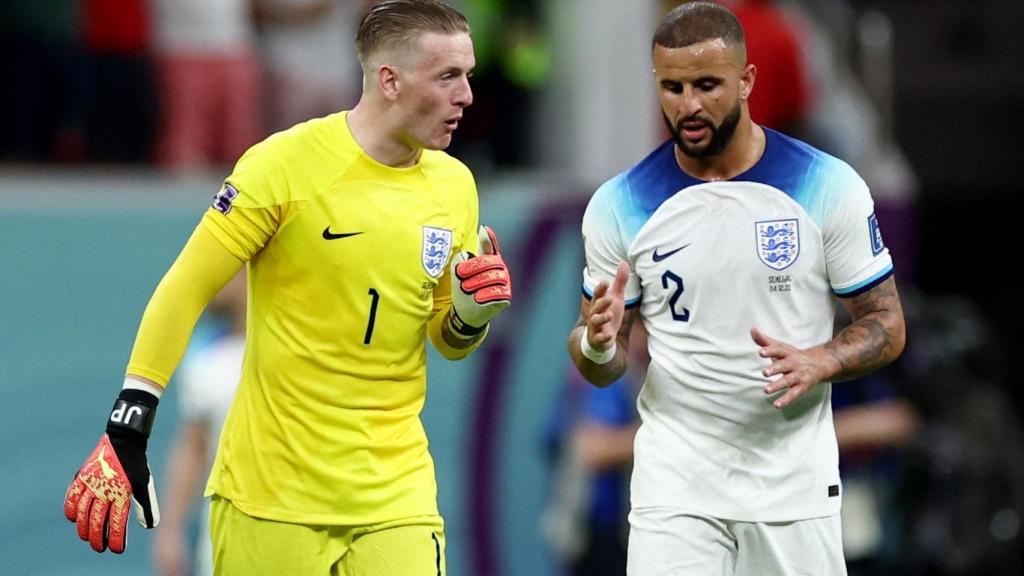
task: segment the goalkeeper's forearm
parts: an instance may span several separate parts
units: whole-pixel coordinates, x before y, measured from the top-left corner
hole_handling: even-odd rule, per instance
[[[453,325],[451,315],[454,311],[450,307],[435,315],[428,324],[428,335],[435,348],[446,358],[450,360],[459,360],[471,354],[484,340],[488,332],[488,324],[474,334],[467,334],[459,333]]]

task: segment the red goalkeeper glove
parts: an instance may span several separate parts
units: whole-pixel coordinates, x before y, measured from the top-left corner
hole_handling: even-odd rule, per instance
[[[64,504],[65,517],[77,524],[78,537],[89,542],[94,551],[103,552],[108,546],[113,553],[122,553],[126,548],[128,512],[132,503],[136,504],[136,518],[143,527],[152,528],[159,523],[159,512],[153,480],[147,461],[146,449],[158,402],[156,395],[140,390],[126,389],[121,391],[108,420],[106,431],[96,448],[76,475],[67,492]]]
[[[500,253],[499,245],[493,230],[485,226],[480,226],[479,233],[483,255],[477,256],[465,251],[461,252],[454,257],[451,265],[453,274],[452,291],[453,303],[449,319],[455,331],[465,336],[474,336],[483,331],[489,321],[510,305],[512,296],[511,281],[508,269]]]

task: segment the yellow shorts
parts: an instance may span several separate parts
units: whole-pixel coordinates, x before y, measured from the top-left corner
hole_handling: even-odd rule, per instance
[[[302,576],[440,576],[446,575],[443,521],[439,516],[418,517],[369,526],[315,526],[274,521],[248,516],[226,499],[213,496],[210,516],[214,571],[218,576],[279,576],[284,574]]]

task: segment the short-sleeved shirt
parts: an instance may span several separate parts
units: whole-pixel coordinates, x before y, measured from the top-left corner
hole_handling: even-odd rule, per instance
[[[246,350],[240,385],[226,422],[206,493],[222,495],[250,516],[304,524],[363,525],[437,513],[434,468],[419,415],[425,399],[425,345],[428,319],[450,306],[449,258],[457,250],[478,251],[476,186],[467,167],[441,151],[424,150],[415,166],[396,168],[380,164],[362,150],[348,129],[345,112],[300,124],[255,145],[241,159],[201,222],[230,252],[249,263]]]
[[[751,327],[803,349],[831,340],[836,296],[850,297],[872,288],[892,274],[892,262],[880,236],[869,191],[861,178],[846,163],[785,135],[767,129],[764,156],[749,170],[727,181],[704,182],[682,172],[669,140],[640,163],[603,184],[590,201],[583,222],[587,266],[584,272],[584,293],[591,296],[599,280],[613,278],[618,261],[625,259],[633,270],[626,291],[627,306],[638,306],[647,332],[651,365],[637,405],[643,422],[637,436],[632,492],[632,507],[666,507],[740,521],[788,521],[834,515],[840,508],[838,454],[830,406],[831,384],[820,384],[784,410],[774,408],[762,389],[768,382],[760,373],[766,365],[750,335]]]

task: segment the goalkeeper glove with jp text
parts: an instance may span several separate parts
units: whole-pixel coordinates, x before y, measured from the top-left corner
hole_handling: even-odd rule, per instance
[[[137,520],[144,528],[152,528],[159,523],[159,512],[154,484],[147,460],[146,449],[158,402],[156,395],[142,390],[124,388],[115,403],[107,423],[106,432],[89,458],[77,473],[66,494],[64,505],[65,516],[77,525],[78,537],[89,542],[94,551],[103,552],[108,546],[113,553],[121,553],[125,550],[128,515],[131,503],[135,503]]]
[[[508,269],[501,255],[496,235],[489,227],[480,226],[479,234],[483,255],[477,256],[464,250],[454,257],[451,265],[452,273],[452,307],[449,319],[454,330],[463,336],[472,337],[483,331],[489,321],[510,305],[512,296],[511,281]]]

